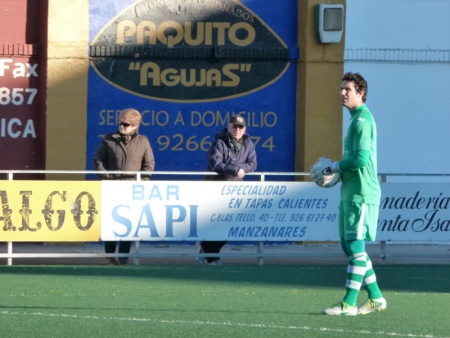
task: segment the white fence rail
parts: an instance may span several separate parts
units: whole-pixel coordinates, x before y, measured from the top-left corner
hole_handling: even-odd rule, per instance
[[[140,244],[138,240],[135,244],[135,249],[129,254],[125,254],[119,255],[115,254],[91,253],[14,253],[13,242],[7,242],[7,253],[4,254],[0,253],[0,258],[8,258],[8,265],[12,265],[12,258],[83,258],[116,257],[127,257],[134,258],[135,263],[139,264],[139,259],[146,257],[177,257],[202,257],[209,256],[232,257],[240,257],[244,258],[253,257],[257,259],[261,266],[265,257],[297,257],[308,255],[308,253],[293,253],[289,251],[279,253],[267,252],[264,251],[264,241],[257,242],[257,252],[244,252],[213,254],[199,254],[195,252],[159,253],[140,252],[139,248]],[[57,177],[73,177],[75,175],[83,179],[88,175],[98,175],[99,171],[72,170],[74,171],[60,170],[1,170],[0,175],[6,175],[8,181],[20,180],[22,175],[44,175],[41,177],[45,180],[48,175],[54,175]],[[216,175],[215,173],[207,172],[184,172],[162,171],[156,171],[151,174],[153,180],[162,176],[165,180],[169,180],[172,176],[176,179],[182,176],[187,177],[191,180],[203,180],[206,175]],[[295,178],[309,176],[309,172],[259,172],[248,174],[255,177],[250,179],[262,181],[269,181],[274,177],[278,182],[282,177]],[[393,177],[411,178],[420,177],[429,177],[438,178],[450,175],[442,174],[380,174],[380,182],[388,182]],[[131,171],[111,171],[107,174],[122,175],[136,175],[136,180],[140,181],[143,174],[148,175],[148,172]],[[386,258],[386,240],[380,241],[380,257]],[[324,253],[320,256],[326,257],[328,253]],[[320,255],[316,252],[312,254],[316,256]],[[51,252],[51,245],[49,249]]]

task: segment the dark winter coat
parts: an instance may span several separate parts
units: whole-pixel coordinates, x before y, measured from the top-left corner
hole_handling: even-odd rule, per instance
[[[147,137],[137,133],[133,134],[130,141],[126,144],[122,141],[122,135],[117,131],[105,136],[99,146],[94,157],[94,165],[96,170],[103,171],[107,170],[114,171],[154,171],[155,163],[153,152],[151,146]],[[131,180],[137,177],[134,175],[107,174],[99,176],[104,179],[112,179]],[[142,180],[148,180],[150,176],[142,176]]]
[[[257,158],[254,144],[250,139],[248,135],[244,133],[242,147],[238,152],[235,152],[233,146],[231,145],[229,136],[226,129],[215,135],[215,139],[208,153],[208,164],[207,171],[214,171],[220,175],[214,176],[208,176],[209,179],[216,180],[242,181],[244,179],[235,177],[241,167],[245,173],[255,172],[257,165]]]

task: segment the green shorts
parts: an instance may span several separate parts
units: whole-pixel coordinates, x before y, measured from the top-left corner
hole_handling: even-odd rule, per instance
[[[361,203],[341,202],[339,206],[339,232],[340,238],[344,238],[346,240],[362,240],[375,241],[377,228],[379,206]]]

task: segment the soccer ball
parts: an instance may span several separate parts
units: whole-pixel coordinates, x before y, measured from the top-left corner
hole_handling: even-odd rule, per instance
[[[330,166],[332,162],[331,160],[325,157],[321,157],[311,168],[311,177],[314,182],[320,187],[329,188],[335,186],[339,181],[341,176],[340,172],[331,173]]]

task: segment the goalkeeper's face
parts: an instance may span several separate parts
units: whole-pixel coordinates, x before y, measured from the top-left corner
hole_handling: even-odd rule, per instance
[[[357,92],[356,90],[353,82],[345,81],[343,81],[341,86],[340,93],[342,105],[346,107],[350,110],[352,110],[364,104],[363,97],[364,92]]]

